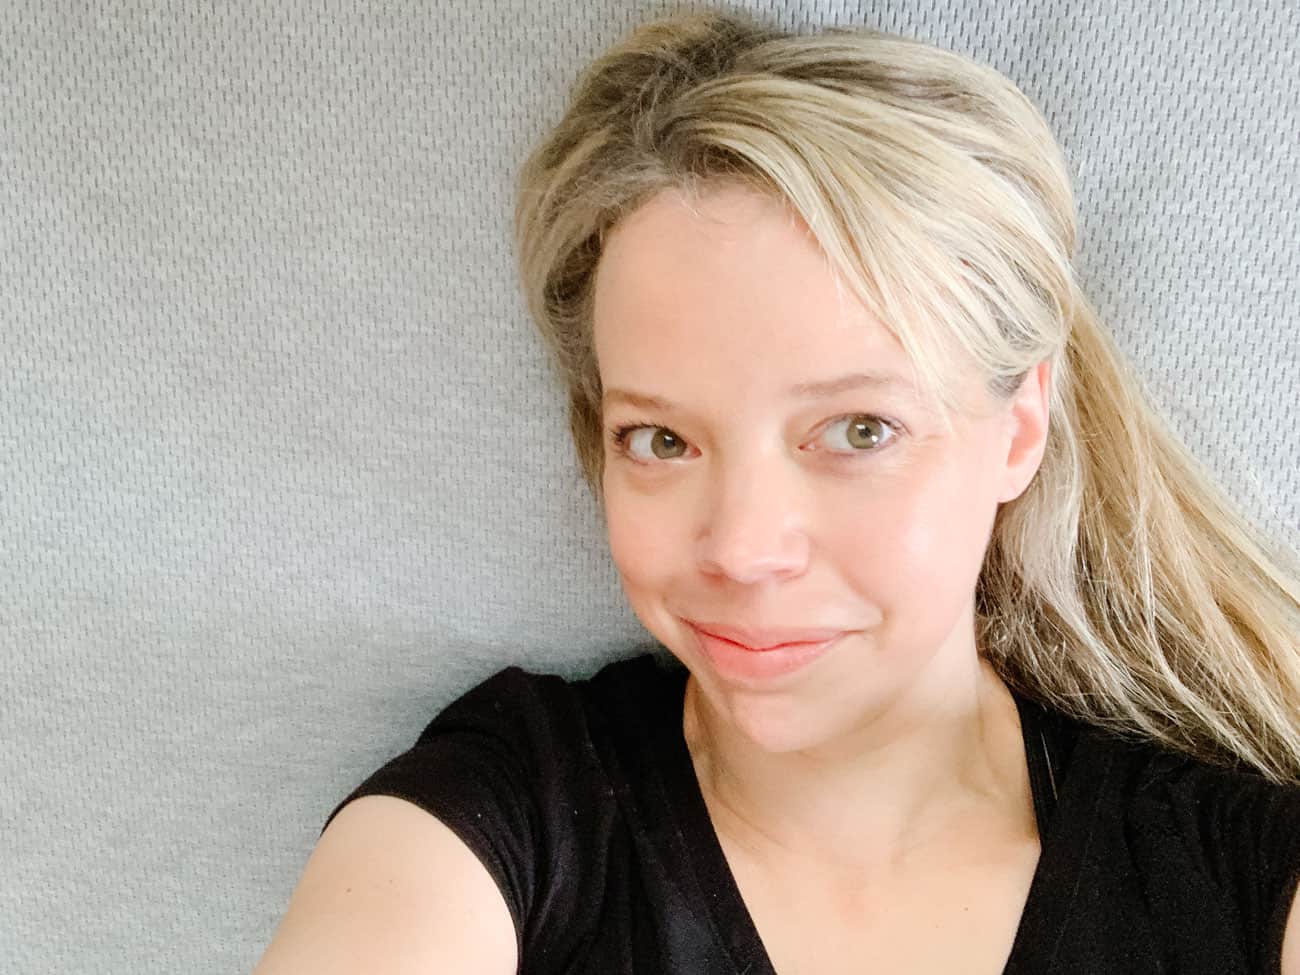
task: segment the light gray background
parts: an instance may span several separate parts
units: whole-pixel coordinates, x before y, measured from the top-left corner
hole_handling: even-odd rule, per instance
[[[625,604],[568,442],[563,397],[518,298],[509,233],[511,179],[527,147],[557,116],[576,69],[638,21],[674,7],[652,3],[193,2],[72,4],[7,0],[0,10],[0,932],[2,972],[209,973],[250,970],[270,937],[329,809],[379,763],[407,747],[440,706],[507,662],[580,676],[651,641]],[[863,22],[967,52],[1007,72],[1046,112],[1074,170],[1082,226],[1080,273],[1160,406],[1257,523],[1292,548],[1300,541],[1298,286],[1300,9],[1294,2],[825,2],[756,4],[783,26]]]

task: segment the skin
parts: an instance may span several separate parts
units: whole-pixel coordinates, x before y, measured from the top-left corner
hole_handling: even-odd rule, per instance
[[[662,192],[623,220],[608,238],[595,283],[595,345],[604,392],[605,466],[602,485],[611,553],[630,604],[648,631],[689,668],[683,728],[717,830],[774,875],[861,890],[957,843],[1022,842],[1036,834],[1015,702],[975,646],[973,593],[998,506],[1022,493],[1039,466],[1047,433],[1049,362],[1038,365],[1012,400],[994,401],[974,374],[962,377],[963,406],[949,434],[913,386],[859,388],[817,398],[791,397],[791,385],[866,370],[892,371],[910,381],[903,347],[840,282],[797,213],[749,189],[729,186],[690,204],[677,190]],[[813,665],[774,686],[747,685],[719,677],[683,618],[757,626],[825,626],[853,631]],[[876,447],[862,447],[841,419],[864,414],[896,422]],[[614,389],[650,394],[676,405],[666,409],[637,408],[611,395]],[[627,422],[648,425],[629,439],[630,457],[616,453],[608,432]]]

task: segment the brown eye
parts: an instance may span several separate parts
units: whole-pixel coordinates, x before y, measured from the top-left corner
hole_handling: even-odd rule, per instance
[[[629,446],[629,451],[635,458],[636,452],[630,446],[644,434],[650,434],[649,441],[649,448],[655,458],[662,460],[670,460],[679,457],[684,449],[684,442],[667,428],[646,426],[638,428],[626,435],[626,441]]]
[[[834,429],[843,423],[846,428],[845,438],[853,450],[847,453],[859,453],[872,452],[891,439],[896,434],[889,421],[867,414],[858,414],[842,418],[831,425],[830,429]]]

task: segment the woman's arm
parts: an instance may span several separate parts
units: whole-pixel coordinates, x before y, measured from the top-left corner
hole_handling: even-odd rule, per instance
[[[1281,958],[1281,975],[1300,975],[1300,891],[1293,901],[1283,939]]]
[[[413,975],[417,973],[455,972],[470,975],[515,975],[519,962],[514,922],[500,890],[482,863],[448,827],[415,804],[391,796],[371,795],[352,800],[330,822],[309,859],[284,917],[253,975]]]

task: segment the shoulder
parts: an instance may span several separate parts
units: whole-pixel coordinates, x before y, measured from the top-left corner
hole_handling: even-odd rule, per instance
[[[621,828],[613,807],[614,791],[605,757],[606,743],[629,719],[625,704],[657,669],[648,656],[609,663],[593,677],[579,680],[509,665],[479,682],[448,703],[430,720],[411,747],[383,763],[334,808],[325,827],[352,801],[370,795],[396,796],[434,816],[477,857],[502,893],[526,950],[565,952],[582,933],[583,908],[601,896],[606,852]]]
[[[662,669],[653,654],[644,654],[607,663],[589,677],[573,677],[517,665],[501,668],[456,696],[433,716],[419,737],[420,741],[459,732],[493,732],[506,735],[539,730],[541,726],[558,725],[560,730],[576,731],[571,725],[585,711],[609,698],[627,694],[649,675]]]
[[[1223,831],[1236,823],[1248,822],[1261,827],[1275,826],[1285,828],[1289,836],[1300,823],[1300,782],[1276,783],[1243,764],[1228,766],[1197,759],[1150,740],[1134,740],[1089,727],[1082,736],[1087,746],[1105,755],[1120,798],[1131,812],[1175,817],[1210,841],[1225,835]]]
[[[460,736],[493,739],[530,752],[543,752],[578,762],[588,758],[593,739],[608,731],[611,720],[626,722],[634,719],[632,712],[653,711],[670,676],[657,656],[648,653],[607,663],[589,678],[570,678],[555,673],[535,671],[516,665],[501,669],[460,695],[433,717],[419,737],[416,745]]]
[[[581,680],[509,665],[461,693],[432,717],[412,745],[373,770],[326,818],[325,827],[350,800],[373,793],[404,798],[454,826],[495,825],[497,834],[516,842],[542,828],[571,829],[573,810],[594,809],[594,799],[608,796],[611,765],[626,748],[644,746],[645,722],[672,700],[664,696],[674,679],[652,653],[608,663],[593,676]]]
[[[1203,916],[1209,905],[1239,937],[1260,971],[1277,971],[1285,930],[1300,881],[1300,783],[1279,784],[1244,766],[1229,767],[1198,760],[1154,742],[1123,738],[1089,727],[1080,736],[1081,767],[1100,769],[1107,781],[1098,809],[1112,839],[1111,854],[1132,868],[1150,903],[1182,916]]]
[[[1134,823],[1147,823],[1178,832],[1188,843],[1209,851],[1231,844],[1243,855],[1249,847],[1265,848],[1277,854],[1292,854],[1300,858],[1300,782],[1276,783],[1243,764],[1228,766],[1197,759],[1154,741],[1121,736],[1092,726],[1081,726],[1077,749],[1091,759],[1079,764],[1104,769],[1108,782],[1105,800],[1111,813]]]

